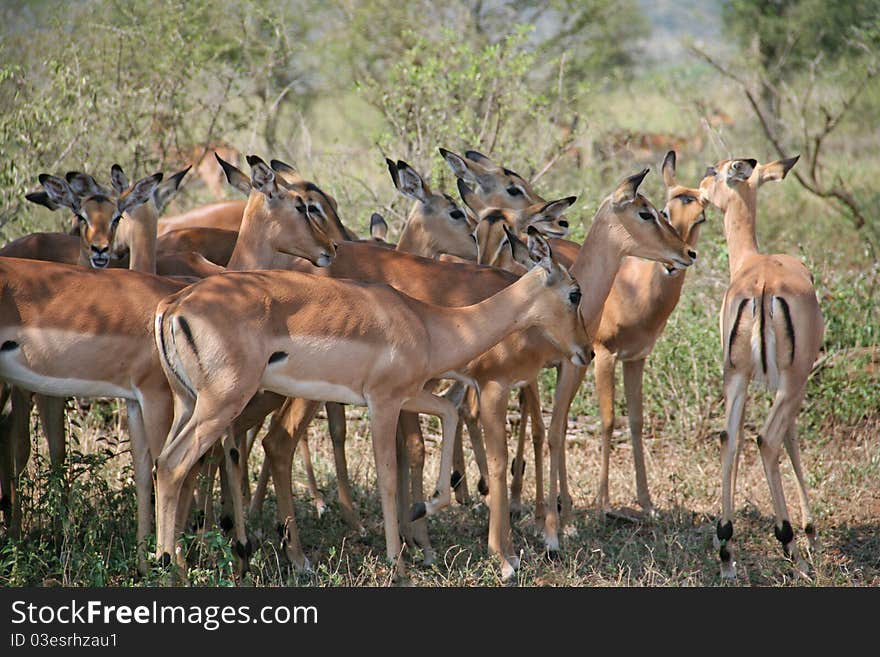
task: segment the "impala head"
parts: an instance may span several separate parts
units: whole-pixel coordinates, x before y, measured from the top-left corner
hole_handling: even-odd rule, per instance
[[[733,198],[738,197],[753,206],[756,201],[758,188],[766,182],[782,180],[799,159],[798,155],[791,158],[774,161],[766,164],[760,164],[754,159],[731,159],[720,161],[714,166],[708,167],[700,184],[701,197],[705,202],[710,203],[724,212]]]
[[[395,186],[402,195],[415,201],[398,244],[398,249],[429,257],[444,253],[473,261],[476,257],[473,239],[471,235],[474,226],[464,208],[449,195],[432,191],[426,181],[410,166],[402,160],[394,161],[386,158],[386,163]]]
[[[308,204],[300,194],[288,189],[277,181],[275,171],[259,157],[253,155],[246,157],[251,169],[250,178],[234,166],[215,155],[231,185],[249,197],[242,222],[255,222],[259,228],[254,231],[265,239],[275,251],[305,258],[317,266],[328,266],[335,255],[335,246],[308,211]]]
[[[680,185],[676,178],[676,151],[669,151],[663,161],[662,172],[667,194],[667,201],[663,212],[672,226],[686,243],[693,247],[696,246],[700,230],[700,225],[705,222],[705,209],[706,201],[701,197],[700,188],[690,188]],[[671,275],[675,274],[677,270],[666,270]]]
[[[606,215],[617,229],[621,229],[623,254],[661,262],[669,272],[676,269],[683,269],[693,264],[697,255],[696,251],[684,241],[662,213],[658,211],[650,201],[638,192],[638,188],[649,170],[645,169],[641,172],[628,177],[621,181],[613,193],[604,200],[596,216]]]
[[[465,151],[465,158],[444,149],[439,150],[456,176],[470,186],[483,205],[490,207],[517,210],[533,215],[543,206],[547,205],[543,198],[536,193],[525,179],[514,171],[499,166],[483,154],[473,150]],[[561,214],[550,213],[540,220],[533,221],[537,229],[548,237],[561,238],[569,233],[569,223],[566,217]],[[524,233],[527,225],[517,226],[517,232]]]
[[[540,327],[545,336],[555,347],[568,356],[575,365],[586,366],[590,361],[590,341],[579,313],[581,294],[580,286],[567,269],[560,265],[553,256],[548,242],[533,226],[528,231],[528,253],[533,266],[527,276],[542,276],[543,286],[535,297],[530,313],[537,319],[536,326]]]
[[[74,213],[79,228],[81,262],[90,264],[94,268],[106,268],[109,264],[118,226],[123,213],[129,212],[148,201],[163,176],[160,172],[142,179],[124,194],[117,196],[96,182],[92,176],[79,172],[68,172],[66,180],[43,173],[39,178],[46,192],[47,204],[29,194],[29,200],[41,203],[52,209],[67,207]]]
[[[302,204],[309,215],[332,241],[337,242],[349,240],[354,237],[344,228],[338,215],[338,206],[335,198],[325,192],[314,183],[304,179],[294,167],[274,158],[270,163],[271,168],[276,174],[276,181],[290,191],[299,195],[302,200]]]

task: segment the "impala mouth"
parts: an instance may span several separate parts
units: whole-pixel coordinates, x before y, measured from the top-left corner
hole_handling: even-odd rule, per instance
[[[93,268],[100,269],[107,268],[109,264],[110,260],[109,255],[105,254],[91,256],[90,261]]]

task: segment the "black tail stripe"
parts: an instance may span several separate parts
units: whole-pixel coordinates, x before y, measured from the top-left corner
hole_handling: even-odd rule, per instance
[[[795,350],[795,337],[793,324],[788,303],[783,297],[776,297],[779,302],[782,309],[786,326],[786,330],[790,343],[790,361],[790,366],[793,362]]]
[[[760,351],[762,371],[766,376],[767,370],[767,362],[765,336],[765,309],[764,305],[765,301],[765,286],[762,286],[759,327],[760,327]]]
[[[198,352],[191,329],[187,320],[182,316],[178,316],[178,323],[186,338],[190,344],[193,351],[198,360]]]
[[[735,336],[736,336],[743,311],[748,299],[743,299],[740,304],[737,311],[735,320],[731,329],[728,341],[728,357],[730,365],[733,366],[732,355],[732,349]]]
[[[158,329],[160,338],[160,344],[162,351],[164,361],[181,385],[193,396],[197,396],[196,394],[183,378],[174,366],[168,355],[165,339],[165,316],[164,314],[160,316]]]

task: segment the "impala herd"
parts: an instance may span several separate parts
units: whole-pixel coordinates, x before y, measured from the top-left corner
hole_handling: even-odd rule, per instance
[[[775,514],[775,534],[802,574],[809,568],[798,552],[783,493],[778,461],[784,445],[797,477],[802,526],[811,543],[816,539],[794,425],[823,335],[823,322],[809,270],[796,257],[760,254],[756,240],[757,192],[763,183],[783,179],[798,158],[761,164],[749,158],[720,161],[692,188],[678,181],[674,150],[661,163],[667,199],[660,210],[638,191],[648,169],[625,178],[600,202],[582,244],[566,240],[573,197],[546,201],[523,178],[477,151],[439,152],[457,178],[458,197],[434,190],[407,162],[386,160],[393,184],[413,205],[396,245],[387,242],[387,223],[374,213],[370,239],[360,239],[340,221],[336,199],[281,161],[247,157],[250,175],[215,154],[228,183],[247,197],[245,201],[218,202],[175,217],[159,218],[188,170],[164,178],[160,172],[131,183],[120,166],[112,166],[109,187],[84,172],[39,176],[42,190],[26,196],[30,201],[72,213],[71,232],[31,234],[0,248],[0,377],[7,414],[0,423],[0,506],[8,535],[20,534],[22,503],[17,484],[30,456],[30,412],[36,404],[54,469],[65,461],[64,411],[67,396],[125,399],[137,495],[138,572],[150,569],[147,547],[155,519],[156,559],[182,578],[187,564],[178,539],[195,514],[197,526],[211,522],[213,479],[220,472],[223,506],[220,526],[233,534],[240,575],[252,552],[246,519],[259,513],[270,477],[274,485],[283,553],[297,569],[310,569],[295,523],[290,464],[300,445],[319,513],[325,508],[312,473],[305,433],[321,404],[326,404],[342,516],[352,530],[364,533],[348,476],[344,404],[368,406],[388,560],[404,575],[403,543],[420,548],[427,564],[435,558],[424,518],[468,497],[462,434],[466,426],[480,478],[477,488],[489,507],[488,548],[500,561],[502,579],[512,579],[519,565],[509,514],[522,508],[526,426],[530,421],[536,480],[535,518],[550,556],[560,551],[560,533],[572,517],[564,448],[568,412],[590,362],[594,360],[603,444],[597,506],[607,512],[616,362],[622,365],[639,504],[649,520],[653,513],[642,442],[643,366],[679,300],[709,204],[723,212],[731,277],[720,311],[726,427],[721,433],[722,509],[715,533],[722,578],[733,578],[733,502],[747,391],[753,378],[775,393],[774,403],[757,439]],[[418,414],[437,415],[442,427],[439,469],[433,496],[423,494],[425,450]],[[521,422],[508,490],[507,406],[511,390],[520,389]],[[245,467],[255,434],[271,415],[257,490],[251,492]],[[551,419],[545,431],[537,380],[544,367],[559,368]],[[549,448],[549,469],[544,466],[545,437]]]

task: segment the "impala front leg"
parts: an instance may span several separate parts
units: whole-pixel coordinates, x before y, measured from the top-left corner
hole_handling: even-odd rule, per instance
[[[490,553],[497,555],[501,561],[501,573],[503,581],[510,581],[519,567],[519,560],[514,553],[511,536],[507,481],[507,447],[505,431],[505,418],[509,393],[509,388],[495,382],[491,382],[481,388],[480,414],[485,436],[490,480],[489,485],[489,504],[490,510],[488,544]]]
[[[622,364],[624,383],[624,390],[627,404],[628,416],[633,452],[638,502],[649,518],[657,515],[649,494],[642,439],[643,425],[643,397],[642,384],[645,359],[635,361],[626,361]]]
[[[347,525],[361,536],[365,536],[365,531],[354,503],[352,490],[349,477],[345,452],[346,430],[345,406],[334,402],[328,402],[325,406],[328,422],[328,427],[333,447],[335,468],[337,476],[338,497],[343,518]]]
[[[397,474],[396,429],[401,405],[390,400],[375,400],[368,397],[367,401],[370,410],[372,439],[377,478],[384,521],[387,557],[390,563],[395,566],[397,577],[402,578],[405,574],[405,569],[401,555],[402,546],[397,515]]]
[[[557,504],[557,491],[561,476],[561,463],[565,448],[565,439],[567,415],[574,397],[585,375],[585,368],[576,366],[565,360],[561,365],[555,393],[554,404],[548,438],[550,449],[550,462],[549,493],[546,504],[546,514],[544,526],[544,541],[548,552],[551,556],[560,550],[559,537],[559,512]]]

